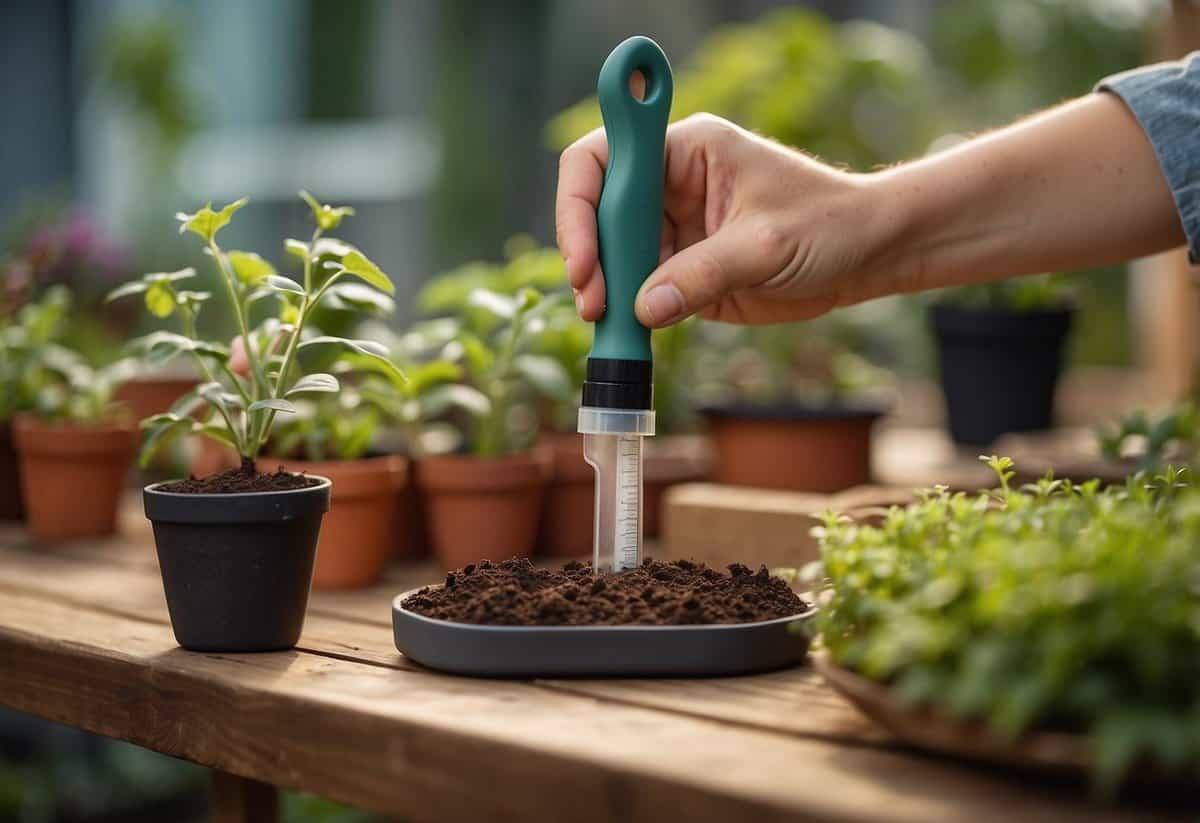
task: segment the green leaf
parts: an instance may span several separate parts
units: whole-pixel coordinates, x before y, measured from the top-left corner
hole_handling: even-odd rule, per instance
[[[215,212],[211,209],[211,201],[204,207],[193,214],[178,212],[175,218],[181,222],[180,233],[191,231],[207,241],[212,241],[220,230],[230,222],[232,215],[249,201],[244,197]]]
[[[565,368],[557,361],[547,356],[528,354],[521,354],[514,359],[514,369],[541,394],[550,398],[565,399],[574,395],[574,388]]]
[[[485,310],[499,318],[507,320],[512,318],[516,312],[518,305],[514,299],[485,288],[475,288],[468,296],[468,305]]]
[[[484,417],[491,412],[492,404],[488,397],[473,387],[461,384],[443,384],[433,388],[420,398],[422,417],[427,419],[439,416],[454,408],[462,409],[475,417]]]
[[[472,375],[479,377],[490,371],[495,361],[495,355],[480,338],[468,332],[462,332],[454,342],[461,346],[462,357],[466,360],[468,369]]]
[[[336,377],[327,373],[315,373],[302,376],[287,392],[285,396],[290,397],[296,394],[315,392],[320,393],[335,393],[339,391],[340,385]]]
[[[139,454],[139,466],[144,469],[148,468],[159,451],[182,436],[190,432],[193,426],[193,421],[185,417],[174,417],[170,415],[161,415],[154,419],[159,421],[145,430]]]
[[[299,240],[288,238],[284,244],[285,251],[303,261],[307,262],[310,253],[308,244]]]
[[[144,298],[146,306],[153,315],[160,318],[166,318],[174,312],[176,305],[176,298],[170,285],[166,282],[161,281],[152,283],[147,290]]]
[[[270,275],[265,278],[266,285],[271,288],[277,291],[301,295],[305,294],[304,287],[294,280],[285,276],[279,275]]]
[[[149,283],[141,280],[126,283],[109,292],[105,298],[105,302],[112,302],[124,297],[145,292],[149,287]]]
[[[383,271],[358,250],[353,250],[342,257],[340,268],[332,263],[328,265],[344,273],[350,274],[363,280],[372,286],[389,295],[393,295],[395,291],[394,285]]]
[[[406,379],[402,371],[391,360],[386,347],[374,341],[366,340],[356,340],[327,336],[321,336],[300,343],[296,350],[304,371],[308,373],[327,370],[343,355],[349,352],[369,358],[378,369],[389,375],[401,380]]]
[[[462,375],[462,369],[459,365],[441,360],[427,362],[406,369],[409,378],[408,393],[413,396],[419,396],[429,389],[437,385],[459,380]]]
[[[221,345],[202,341],[196,341],[177,333],[160,330],[130,341],[127,347],[131,352],[141,355],[152,365],[162,365],[182,353],[191,352],[223,362],[228,360],[230,351]]]
[[[227,391],[221,383],[215,381],[199,385],[195,391],[199,395],[220,408],[227,414],[231,414],[233,410],[241,410],[244,406],[244,401],[240,395]]]
[[[289,413],[296,413],[297,409],[293,404],[286,400],[277,398],[267,398],[251,403],[247,410],[249,412],[253,412],[261,410],[269,409],[280,412]]]
[[[267,277],[276,273],[274,266],[269,262],[256,253],[234,250],[225,254],[237,278],[244,284],[250,286],[255,285]]]
[[[193,432],[228,447],[236,452],[240,451],[238,443],[230,430],[222,425],[210,424],[198,424],[193,427]]]
[[[302,190],[298,194],[309,206],[315,222],[320,229],[327,231],[338,227],[342,219],[346,216],[351,216],[355,214],[355,210],[349,206],[333,207],[319,203],[313,196],[306,191]]]
[[[389,314],[395,310],[395,301],[390,297],[374,289],[359,283],[348,282],[332,285],[326,292],[323,303],[327,308],[346,311],[357,311],[378,314]]]

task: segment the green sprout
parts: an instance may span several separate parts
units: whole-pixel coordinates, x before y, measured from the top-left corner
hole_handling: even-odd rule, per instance
[[[390,279],[357,248],[324,234],[338,227],[353,209],[323,205],[303,191],[300,195],[310,207],[315,227],[308,241],[286,239],[285,251],[299,260],[302,269],[298,280],[279,273],[272,264],[255,253],[222,249],[217,242],[218,233],[247,202],[244,198],[215,211],[208,205],[193,214],[179,213],[180,231],[197,235],[215,264],[238,329],[237,343],[245,362],[239,365],[224,344],[200,339],[195,320],[212,294],[183,288],[196,272],[190,268],[168,273],[150,273],[111,292],[109,301],[140,294],[148,310],[158,318],[178,317],[182,333],[160,330],[133,341],[130,348],[150,364],[160,364],[184,354],[190,355],[205,382],[178,400],[168,412],[146,419],[141,461],[145,466],[160,448],[183,435],[202,435],[237,450],[245,470],[253,470],[255,459],[271,435],[277,414],[296,414],[296,397],[340,391],[340,381],[331,372],[350,357],[357,366],[404,379],[383,346],[374,341],[322,335],[307,328],[313,312],[322,302],[389,310],[394,289]],[[266,305],[275,309],[256,328],[250,325],[251,309]]]

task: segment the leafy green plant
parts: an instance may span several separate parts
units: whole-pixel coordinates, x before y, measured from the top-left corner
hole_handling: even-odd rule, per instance
[[[344,387],[336,394],[317,395],[316,400],[300,400],[296,402],[296,413],[277,423],[265,449],[274,456],[317,461],[335,460],[346,461],[359,459],[367,453],[373,443],[381,417],[380,410],[372,403],[365,401],[361,393],[354,389]]]
[[[1196,546],[1200,544],[1200,492],[1191,486],[1188,470],[1168,467],[1160,475],[1131,477],[1125,485],[1101,490],[1097,480],[1078,485],[1050,478],[1014,489],[1011,459],[986,457],[1000,483],[996,489],[967,495],[935,487],[906,508],[893,507],[878,526],[862,525],[828,512],[817,531],[823,558],[804,574],[821,582],[819,627],[834,661],[889,686],[909,704],[929,706],[957,718],[982,721],[999,738],[1012,741],[1031,729],[1063,730],[1087,735],[1092,747],[1097,787],[1111,791],[1140,756],[1149,756],[1169,770],[1200,774],[1200,612]]]
[[[924,149],[938,132],[931,129],[935,74],[924,46],[913,36],[870,22],[833,23],[818,13],[797,8],[773,11],[754,22],[729,25],[712,31],[676,75],[672,117],[676,120],[697,112],[712,112],[752,130],[834,161],[864,168],[905,158]],[[550,144],[559,149],[602,124],[597,101],[592,97],[573,106],[553,119],[546,130]]]
[[[7,324],[0,335],[0,422],[20,411],[33,412],[44,419],[86,423],[100,422],[118,416],[119,408],[112,398],[116,388],[133,374],[133,363],[128,360],[119,360],[103,368],[93,368],[82,355],[60,343],[71,306],[70,292],[63,286],[49,288],[38,300],[28,303],[19,310],[14,322]]]
[[[309,240],[286,239],[284,249],[301,262],[301,280],[281,275],[269,261],[252,252],[221,249],[216,235],[247,202],[244,198],[215,211],[208,205],[193,214],[178,213],[182,231],[197,235],[214,261],[239,330],[236,342],[245,360],[244,374],[232,361],[229,347],[198,338],[195,319],[212,294],[183,288],[195,270],[148,274],[111,292],[109,301],[139,294],[150,312],[158,318],[178,317],[182,333],[160,330],[133,341],[131,348],[151,364],[160,364],[185,354],[191,356],[206,382],[178,400],[169,412],[142,421],[145,432],[141,459],[145,465],[163,445],[183,435],[200,434],[237,450],[247,471],[270,436],[278,413],[296,414],[293,397],[340,391],[340,381],[329,371],[352,355],[355,364],[403,379],[384,347],[374,341],[319,335],[307,328],[312,312],[324,301],[353,302],[368,307],[381,305],[372,291],[391,295],[395,290],[389,278],[357,248],[325,235],[354,212],[353,208],[324,205],[302,191],[316,225]],[[251,327],[251,313],[264,307],[271,310],[258,326]]]
[[[1200,443],[1200,419],[1193,404],[1185,403],[1157,416],[1152,416],[1143,411],[1136,412],[1121,420],[1115,429],[1100,430],[1099,437],[1102,453],[1110,459],[1123,459],[1131,452],[1137,455],[1140,471],[1157,471],[1169,460],[1177,464],[1191,462]]]

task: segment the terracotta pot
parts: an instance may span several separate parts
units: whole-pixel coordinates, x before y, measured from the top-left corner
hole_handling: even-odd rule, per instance
[[[332,483],[330,508],[321,528],[312,580],[313,587],[320,589],[347,589],[369,586],[378,580],[393,553],[393,546],[399,536],[396,529],[401,500],[408,481],[408,461],[402,456],[388,455],[357,460],[316,462],[262,457],[258,461],[264,470],[274,470],[278,465],[291,472],[327,477]]]
[[[718,483],[775,489],[829,493],[868,483],[870,479],[870,447],[872,425],[883,412],[879,409],[837,408],[812,409],[799,406],[728,406],[704,410],[716,451],[716,479]]]
[[[125,405],[136,421],[158,414],[167,412],[176,400],[196,387],[199,382],[194,376],[145,376],[132,378],[120,386],[115,393],[114,399]]]
[[[19,521],[25,519],[21,497],[21,490],[19,464],[13,441],[11,422],[0,423],[0,521]]]
[[[469,456],[439,456],[421,460],[418,479],[424,497],[430,537],[435,555],[444,568],[453,569],[483,559],[498,560],[530,556],[535,541],[546,486],[551,474],[553,459],[549,451],[539,450],[496,458],[481,458]]]
[[[538,438],[553,455],[553,478],[547,492],[537,545],[539,554],[556,557],[588,557],[593,552],[594,502],[594,472],[582,457],[582,435],[570,433],[545,433]],[[666,489],[675,484],[705,479],[709,470],[708,446],[704,438],[683,435],[647,438],[644,447],[643,484],[643,537],[650,540],[658,536],[662,502]]]
[[[14,419],[14,434],[22,478],[22,492],[28,528],[34,538],[45,543],[113,534],[116,530],[118,506],[125,476],[137,447],[138,433],[136,426],[128,420],[89,426],[47,423],[28,415],[21,415]]]

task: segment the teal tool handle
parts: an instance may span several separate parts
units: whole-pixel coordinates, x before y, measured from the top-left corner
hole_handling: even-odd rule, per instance
[[[674,87],[670,65],[662,49],[651,39],[636,35],[619,44],[602,65],[598,82],[598,95],[609,148],[609,159],[597,212],[599,256],[606,287],[606,310],[596,326],[591,358],[651,360],[650,331],[637,321],[634,311],[635,298],[644,280],[657,266],[660,248],[663,203],[665,135]],[[640,71],[647,81],[644,99],[639,101],[630,92],[629,79],[633,71]]]

